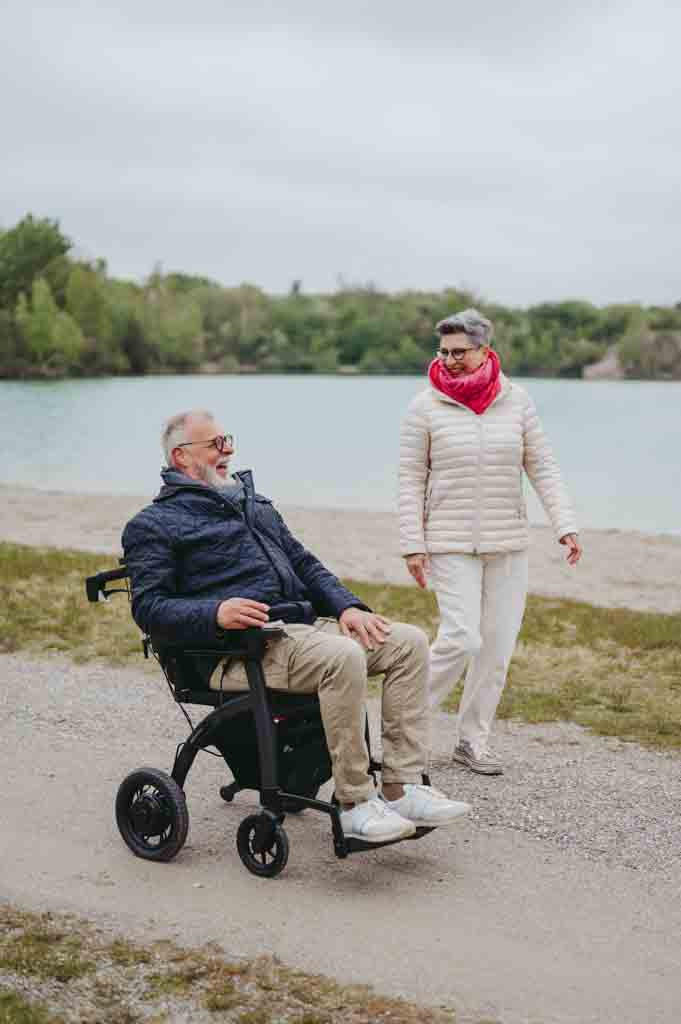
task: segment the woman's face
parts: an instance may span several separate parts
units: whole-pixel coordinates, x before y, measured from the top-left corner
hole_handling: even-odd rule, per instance
[[[472,373],[484,363],[488,355],[488,346],[476,346],[464,332],[444,334],[440,336],[440,346],[438,350],[438,355],[450,373],[456,376]]]

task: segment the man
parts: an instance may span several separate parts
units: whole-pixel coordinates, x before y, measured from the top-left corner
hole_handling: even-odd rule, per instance
[[[426,762],[428,648],[426,635],[414,626],[389,621],[371,611],[293,537],[271,502],[254,491],[251,472],[228,473],[234,441],[208,411],[194,410],[171,417],[163,431],[161,441],[168,467],[161,472],[164,484],[154,503],[137,514],[124,529],[123,546],[132,581],[132,613],[144,631],[181,645],[211,645],[222,631],[265,626],[270,606],[282,602],[309,602],[309,620],[285,624],[286,636],[268,643],[263,665],[268,686],[301,693],[318,692],[344,834],[376,843],[413,834],[417,825],[448,825],[470,808],[466,803],[451,801],[421,781]],[[376,795],[370,779],[364,734],[367,673],[384,673],[382,708],[383,762],[381,796]],[[226,660],[211,676],[211,688],[237,689],[247,686],[242,662]]]

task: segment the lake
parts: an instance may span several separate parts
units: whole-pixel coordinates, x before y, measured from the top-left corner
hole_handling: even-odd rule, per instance
[[[198,406],[211,409],[237,440],[233,468],[255,468],[257,488],[280,504],[390,508],[395,503],[399,421],[408,401],[423,385],[422,377],[234,376],[229,375],[91,379],[48,382],[0,381],[0,435],[2,439],[0,482],[67,491],[144,495],[155,493],[162,460],[158,439],[163,419],[182,409]],[[599,381],[528,379],[520,381],[533,397],[558,458],[582,526],[639,530],[652,533],[681,533],[681,382]],[[533,521],[545,522],[544,513],[531,492],[528,505]]]

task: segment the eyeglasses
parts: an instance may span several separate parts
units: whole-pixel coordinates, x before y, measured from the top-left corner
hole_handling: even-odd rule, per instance
[[[470,351],[476,351],[475,347],[470,347],[468,348],[454,348],[450,349],[444,348],[439,348],[437,351],[438,356],[445,361],[450,356],[456,360],[462,360]]]
[[[227,449],[234,451],[234,438],[232,434],[225,434],[203,441],[184,442],[174,447],[183,447],[198,444],[216,448],[218,452],[222,453]]]

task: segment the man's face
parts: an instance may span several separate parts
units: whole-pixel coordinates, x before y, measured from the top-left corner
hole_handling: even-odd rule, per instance
[[[186,441],[191,443],[173,449],[174,465],[188,476],[214,487],[220,487],[225,483],[229,475],[229,462],[232,450],[220,452],[213,442],[215,438],[225,434],[224,428],[214,420],[190,418],[186,427]]]

